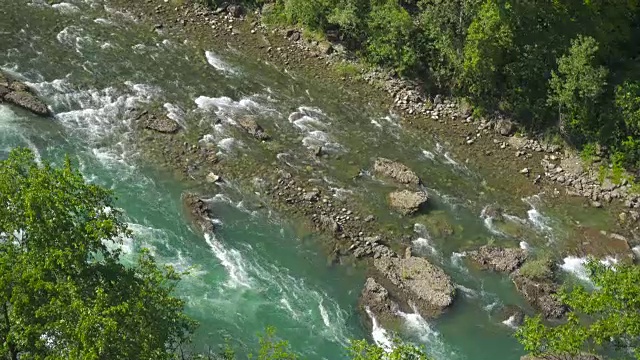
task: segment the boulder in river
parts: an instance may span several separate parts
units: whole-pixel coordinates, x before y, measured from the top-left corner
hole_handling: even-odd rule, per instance
[[[0,73],[0,103],[6,102],[28,110],[37,115],[44,116],[50,116],[51,113],[47,105],[38,98],[26,84],[18,81],[12,81]]]
[[[549,280],[544,280],[536,279],[521,274],[519,270],[517,270],[511,274],[511,278],[517,289],[525,298],[529,303],[540,311],[545,318],[550,319],[559,319],[567,312],[567,308],[556,296],[559,289],[559,285]]]
[[[176,122],[163,114],[159,115],[152,113],[146,110],[144,110],[137,115],[136,119],[144,128],[159,132],[164,133],[170,134],[175,133],[180,129],[180,125]]]
[[[416,191],[402,190],[390,193],[388,197],[389,205],[393,208],[400,213],[404,215],[409,215],[414,213],[418,211],[428,200],[428,194],[423,191]]]
[[[264,141],[269,140],[270,137],[264,130],[255,120],[253,116],[243,116],[236,120],[239,126],[250,135],[259,140]]]
[[[403,300],[408,304],[413,304],[422,316],[434,316],[439,314],[452,304],[455,296],[455,289],[450,277],[440,268],[431,264],[428,260],[418,257],[401,258],[397,257],[382,257],[374,260],[374,267],[384,277],[382,282],[389,282],[397,292],[390,291],[395,297]]]
[[[402,184],[408,185],[412,185],[417,186],[422,182],[415,172],[405,165],[385,158],[376,158],[374,165],[374,171],[379,174],[390,178]]]
[[[195,194],[186,192],[182,196],[183,204],[194,222],[196,224],[206,233],[210,233],[214,231],[215,228],[212,221],[213,215],[210,205]]]
[[[501,248],[501,247],[485,245],[476,250],[470,251],[468,253],[469,258],[479,264],[482,268],[500,272],[511,273],[520,267],[527,258],[527,254],[525,250],[518,248]]]
[[[370,277],[366,281],[359,300],[360,307],[363,309],[368,309],[375,317],[378,321],[384,324],[394,320],[397,318],[397,314],[399,309],[398,304],[392,300],[388,291],[374,279]]]

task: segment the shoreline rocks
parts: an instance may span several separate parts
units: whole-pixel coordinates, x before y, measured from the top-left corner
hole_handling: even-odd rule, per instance
[[[53,115],[47,105],[34,94],[33,90],[23,83],[18,81],[12,80],[6,77],[0,71],[0,103],[5,102],[27,110],[39,116],[48,117]]]

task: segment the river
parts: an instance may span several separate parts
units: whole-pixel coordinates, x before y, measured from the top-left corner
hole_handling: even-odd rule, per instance
[[[545,198],[535,197],[517,200],[530,211],[510,217],[505,230],[481,216],[481,209],[495,200],[486,193],[483,178],[455,157],[447,145],[404,129],[397,115],[371,102],[360,103],[349,94],[314,84],[313,80],[278,70],[270,64],[247,57],[231,46],[213,44],[207,49],[196,48],[182,39],[167,37],[100,0],[78,0],[52,5],[43,0],[0,0],[0,68],[35,88],[54,111],[55,119],[42,119],[14,107],[0,104],[0,151],[4,157],[13,146],[28,146],[41,158],[60,164],[67,154],[88,180],[114,190],[134,236],[122,240],[126,261],[130,261],[141,248],[149,248],[160,262],[188,271],[177,292],[187,303],[187,312],[202,324],[195,335],[194,348],[201,350],[228,341],[239,349],[256,348],[257,334],[270,325],[276,327],[279,336],[288,340],[294,350],[309,359],[346,359],[344,348],[350,338],[384,339],[384,331],[376,328],[372,337],[355,306],[366,275],[359,266],[329,266],[315,234],[300,230],[294,221],[272,209],[249,206],[255,194],[244,193],[230,184],[210,200],[216,203],[217,232],[207,238],[193,231],[182,209],[180,194],[191,185],[178,181],[170,172],[146,162],[134,137],[132,109],[147,104],[160,104],[169,116],[184,127],[210,125],[210,133],[202,140],[215,143],[222,157],[242,160],[243,156],[285,162],[292,167],[313,167],[313,174],[333,184],[336,197],[370,198],[372,210],[381,221],[395,222],[397,217],[384,210],[384,185],[369,176],[355,184],[350,177],[377,156],[397,157],[421,173],[432,195],[432,214],[415,217],[413,249],[443,267],[456,282],[459,294],[453,309],[437,320],[426,320],[416,314],[404,314],[401,336],[422,345],[438,360],[469,359],[473,360],[518,359],[523,353],[500,309],[511,304],[529,309],[506,276],[484,273],[464,265],[462,249],[495,241],[516,246],[543,246],[560,238],[567,220],[545,213]],[[234,117],[245,114],[257,115],[270,131],[279,134],[279,147],[264,148],[230,130]],[[333,156],[321,165],[306,160],[307,148],[319,145]],[[214,124],[212,114],[224,121]],[[453,231],[440,231],[443,223]]]

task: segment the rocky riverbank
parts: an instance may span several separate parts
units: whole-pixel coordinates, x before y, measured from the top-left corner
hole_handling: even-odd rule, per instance
[[[146,156],[167,168],[176,170],[181,177],[198,185],[206,194],[215,193],[230,179],[258,196],[260,202],[303,221],[306,226],[323,232],[329,240],[327,246],[331,263],[341,263],[357,257],[370,266],[371,273],[362,295],[361,304],[382,319],[392,320],[397,312],[417,309],[423,316],[436,316],[455,301],[452,281],[441,269],[422,258],[404,255],[408,244],[415,237],[409,221],[397,220],[400,225],[378,220],[365,199],[341,199],[333,188],[302,171],[293,171],[267,159],[262,162],[246,159],[236,162],[218,158],[213,145],[197,141],[206,133],[205,129],[182,129],[158,115],[152,116],[140,109],[137,137]],[[342,61],[342,57],[325,44],[309,42],[297,31],[270,31],[260,24],[258,14],[248,14],[237,7],[210,9],[187,2],[182,5],[151,1],[135,3],[113,0],[115,4],[130,10],[134,15],[153,25],[154,29],[206,43],[213,41],[233,43],[257,58],[266,58],[285,68],[302,71],[347,90],[354,89],[407,113],[405,122],[417,131],[424,131],[446,139],[446,143],[460,145],[459,154],[471,164],[488,164],[478,167],[490,183],[514,190],[513,194],[503,195],[517,198],[541,192],[563,196],[554,187],[571,168],[562,164],[568,157],[558,145],[544,145],[538,141],[515,136],[516,125],[507,119],[475,119],[460,104],[438,97],[428,98],[401,80],[375,71],[350,80],[343,76],[327,75],[326,65]],[[482,248],[476,257],[487,267],[510,274],[516,287],[549,318],[561,316],[564,311],[553,297],[558,287],[553,281],[540,281],[525,277],[519,272],[525,259],[522,254],[505,249],[498,253]],[[430,200],[415,172],[400,162],[378,157],[371,165],[373,170],[396,189],[388,193],[389,206],[405,217],[423,210]],[[260,144],[277,141],[251,117],[238,120],[238,129]],[[207,231],[214,231],[207,223],[208,210],[201,199],[185,195],[187,208],[197,223]],[[383,97],[380,90],[364,85],[368,82],[378,84],[391,96]],[[323,149],[318,148],[306,155],[310,158],[322,156]],[[593,190],[589,190],[592,201],[606,198],[602,192],[593,197]],[[560,164],[562,171],[550,169],[548,163]],[[583,181],[572,178],[572,186]],[[619,190],[615,198],[623,197]],[[625,219],[634,219],[630,213]]]

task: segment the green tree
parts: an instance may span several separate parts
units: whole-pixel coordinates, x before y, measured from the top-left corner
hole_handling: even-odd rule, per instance
[[[126,268],[120,261],[120,250],[109,248],[104,241],[117,240],[130,235],[118,211],[114,209],[112,193],[98,186],[87,184],[79,172],[73,169],[68,159],[62,167],[56,168],[47,163],[39,167],[30,150],[16,149],[0,165],[0,356],[9,359],[172,359],[178,346],[186,342],[195,324],[183,314],[184,302],[171,295],[180,276],[171,267],[159,269],[150,253],[143,252],[135,266]]]
[[[488,0],[482,5],[477,16],[469,27],[464,50],[464,74],[466,90],[477,103],[486,103],[499,95],[502,87],[501,74],[502,69],[507,62],[508,52],[512,45],[513,35],[509,24],[504,15],[504,10],[497,0]]]
[[[352,341],[349,351],[352,360],[429,360],[429,357],[424,353],[423,349],[396,339],[394,342],[394,347],[389,351],[386,350],[377,345],[371,344],[364,340]]]
[[[553,327],[545,325],[540,317],[527,318],[516,334],[519,341],[524,345],[525,349],[535,355],[546,354],[558,356],[576,355],[582,352],[594,352],[608,348],[632,350],[636,359],[640,359],[640,267],[633,265],[617,265],[613,268],[608,267],[595,260],[591,260],[587,266],[595,289],[588,289],[579,285],[570,291],[565,290],[560,294],[561,300],[572,309],[568,316],[566,323]]]
[[[607,69],[597,64],[596,57],[598,50],[598,44],[594,38],[580,35],[573,41],[568,53],[558,59],[558,70],[553,72],[549,84],[550,89],[549,100],[550,104],[557,106],[561,129],[567,126],[567,130],[573,130],[580,134],[594,137],[600,129],[596,110],[601,96],[604,92],[608,74]]]
[[[399,5],[397,0],[372,0],[372,8],[367,21],[368,37],[366,50],[368,58],[374,63],[393,67],[400,72],[405,72],[412,69],[415,66],[418,59],[413,44],[413,35],[415,28],[412,18],[409,14],[403,7]]]

